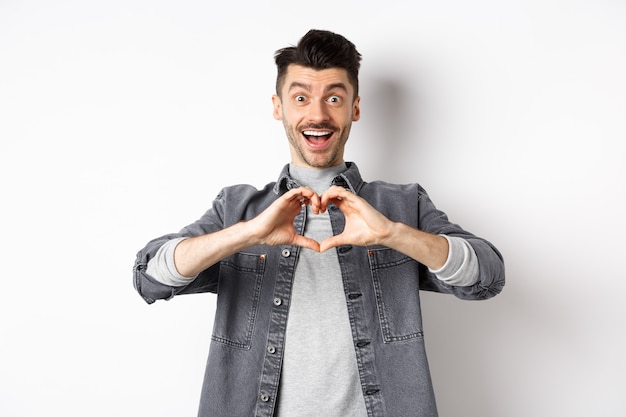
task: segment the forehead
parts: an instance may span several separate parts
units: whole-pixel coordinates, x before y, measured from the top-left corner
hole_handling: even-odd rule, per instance
[[[331,87],[335,87],[339,85],[344,85],[349,94],[353,93],[353,88],[349,80],[346,69],[340,68],[333,68],[318,70],[311,68],[293,64],[288,67],[283,86],[283,91],[289,91],[294,85],[299,86],[307,86],[311,89],[320,89],[325,90]]]

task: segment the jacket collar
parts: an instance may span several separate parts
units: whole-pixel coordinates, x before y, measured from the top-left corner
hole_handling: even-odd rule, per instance
[[[335,177],[332,182],[333,185],[342,186],[357,195],[364,183],[360,173],[356,164],[352,162],[346,162],[347,170]],[[274,186],[273,191],[277,194],[283,193],[293,188],[296,188],[300,186],[297,181],[292,178],[289,173],[289,164],[286,164],[283,168],[278,179]]]

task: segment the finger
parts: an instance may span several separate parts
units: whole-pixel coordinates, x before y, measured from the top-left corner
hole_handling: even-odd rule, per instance
[[[284,199],[290,202],[299,202],[303,197],[303,189],[301,188],[298,188],[290,190],[282,196]]]
[[[287,200],[289,204],[294,205],[296,204],[302,207],[306,206],[309,202],[309,198],[306,193],[303,193],[301,189],[293,189],[284,195],[285,200]]]
[[[306,205],[310,205],[314,213],[318,215],[320,208],[320,197],[315,191],[308,187],[298,187],[300,188],[293,189],[284,196],[293,202],[297,201],[303,208]]]
[[[307,186],[303,186],[296,189],[296,190],[300,192],[302,196],[306,198],[311,199],[315,196],[317,196],[317,194],[314,190]]]
[[[319,243],[319,252],[323,252],[334,247],[337,247],[345,244],[342,234],[332,236],[326,239]]]
[[[313,250],[317,252],[320,252],[320,244],[316,241],[310,238],[300,235],[296,235],[294,238],[294,244],[301,247],[306,248]]]
[[[314,214],[319,214],[321,209],[321,199],[319,195],[317,193],[313,192],[313,194],[309,197],[308,202],[312,209]]]
[[[325,211],[329,203],[333,203],[339,206],[341,200],[350,198],[353,194],[349,191],[342,187],[338,186],[332,186],[324,192],[321,197],[321,210]]]

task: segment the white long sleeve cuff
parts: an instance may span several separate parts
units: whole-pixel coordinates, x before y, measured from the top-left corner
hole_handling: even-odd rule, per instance
[[[445,263],[440,269],[436,270],[429,269],[439,279],[447,284],[454,286],[470,286],[478,282],[479,278],[479,270],[477,257],[474,250],[467,240],[457,237],[441,235],[448,240],[449,246],[448,257]]]
[[[153,258],[149,260],[146,271],[146,273],[158,281],[166,285],[178,287],[187,285],[197,277],[186,277],[182,275],[177,271],[174,260],[174,252],[177,245],[186,238],[183,237],[170,240],[160,247]]]

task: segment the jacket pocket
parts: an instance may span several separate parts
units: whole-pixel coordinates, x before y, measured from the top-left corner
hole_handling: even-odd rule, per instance
[[[397,251],[387,248],[381,249],[372,249],[368,251],[378,313],[383,338],[385,343],[402,341],[422,337],[422,323],[419,296],[419,264],[413,259]]]
[[[265,255],[238,253],[227,258],[220,263],[220,274],[217,293],[217,305],[212,339],[236,348],[249,349],[251,345],[252,335],[257,315],[261,285],[265,266]]]

